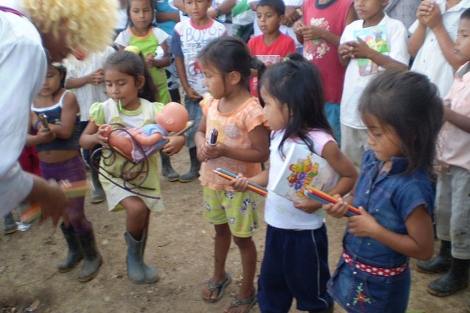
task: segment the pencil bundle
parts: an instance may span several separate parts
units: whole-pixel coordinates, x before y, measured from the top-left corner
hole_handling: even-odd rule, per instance
[[[86,179],[81,181],[72,182],[66,181],[61,181],[60,184],[65,193],[68,198],[74,198],[81,197],[85,196],[87,192],[90,188],[90,184]],[[41,217],[41,209],[38,203],[33,203],[23,211],[20,215],[20,221],[24,223],[28,223],[29,224],[34,222]]]
[[[232,181],[237,179],[237,175],[234,174],[229,171],[226,170],[221,168],[217,168],[214,172],[221,177],[222,177],[228,180]],[[267,196],[267,189],[255,183],[249,181],[248,184],[248,189],[261,195],[262,196]]]
[[[338,199],[337,199],[332,196],[321,191],[311,186],[307,186],[307,190],[305,192],[306,195],[310,198],[314,200],[323,204],[327,204],[330,203],[334,204],[338,202]],[[349,216],[361,215],[360,211],[356,208],[350,205],[348,205],[348,211],[346,215],[346,216],[351,217]]]

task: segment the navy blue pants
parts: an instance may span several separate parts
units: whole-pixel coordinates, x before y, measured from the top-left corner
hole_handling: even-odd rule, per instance
[[[265,251],[258,283],[258,300],[261,313],[288,313],[294,297],[297,302],[297,309],[302,311],[317,312],[322,312],[334,304],[327,291],[326,285],[330,275],[328,264],[328,244],[325,224],[317,230],[304,230],[300,231],[279,229],[268,225],[266,237]]]

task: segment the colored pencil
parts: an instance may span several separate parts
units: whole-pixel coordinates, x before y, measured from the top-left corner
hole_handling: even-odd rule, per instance
[[[262,196],[267,196],[267,189],[255,183],[249,181],[248,184],[248,189],[261,195]],[[219,169],[214,170],[215,173],[221,177],[231,181],[238,179],[236,175],[228,171],[221,168],[217,168]]]
[[[338,202],[338,199],[334,198],[334,197],[319,190],[311,186],[307,186],[307,188],[306,195],[310,198],[323,204],[327,204],[330,203],[334,204]],[[348,213],[346,214],[349,218],[351,216],[360,215],[361,214],[359,210],[356,208],[350,205],[348,205]]]
[[[70,183],[69,181],[61,181],[60,184],[65,193],[68,198],[74,198],[81,197],[85,196],[88,190],[90,190],[90,183],[86,180],[81,180],[83,181],[78,181]],[[22,212],[20,214],[20,222],[31,224],[37,220],[41,217],[41,209],[38,203],[33,203],[27,208]]]

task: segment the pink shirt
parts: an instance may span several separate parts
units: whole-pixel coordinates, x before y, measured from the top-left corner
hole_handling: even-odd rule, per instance
[[[219,100],[215,99],[207,93],[201,103],[202,110],[206,117],[206,138],[208,141],[214,127],[218,130],[218,135],[217,142],[221,142],[230,147],[241,149],[248,149],[252,147],[252,143],[248,135],[255,127],[265,124],[267,120],[262,108],[258,101],[255,97],[251,98],[239,107],[233,111],[228,113],[222,113],[218,111],[218,106]],[[213,171],[218,168],[222,168],[234,173],[242,173],[247,177],[253,176],[261,172],[261,163],[249,163],[225,157],[221,157],[201,163],[200,178],[201,184],[215,190],[231,190],[228,184],[229,181],[216,175]]]
[[[470,134],[462,130],[449,122],[446,122],[441,129],[438,140],[438,159],[442,165],[452,165],[461,167],[470,171]],[[470,72],[466,72],[470,69],[470,62],[467,62],[456,72],[454,81],[448,94],[443,100],[450,102],[450,108],[457,113],[470,117]]]
[[[255,36],[249,40],[248,45],[251,55],[255,56],[263,62],[267,66],[269,66],[282,61],[284,57],[291,53],[296,52],[296,48],[294,40],[290,36],[280,33],[279,37],[269,46],[266,45],[264,41],[264,35]],[[258,97],[257,89],[258,85],[258,76],[252,76],[250,83],[250,88],[252,96]]]

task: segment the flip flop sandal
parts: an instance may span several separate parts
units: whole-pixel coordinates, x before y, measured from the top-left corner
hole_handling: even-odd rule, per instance
[[[226,278],[221,280],[216,283],[214,283],[210,280],[208,281],[209,289],[211,293],[218,289],[217,297],[215,300],[202,298],[206,301],[210,303],[215,303],[220,300],[226,287],[229,285],[232,279],[231,275],[228,272]]]
[[[232,302],[230,308],[233,308],[248,304],[250,304],[249,305],[245,311],[242,313],[248,313],[251,309],[257,302],[257,295],[256,290],[253,295],[251,297],[243,299],[237,299]]]

